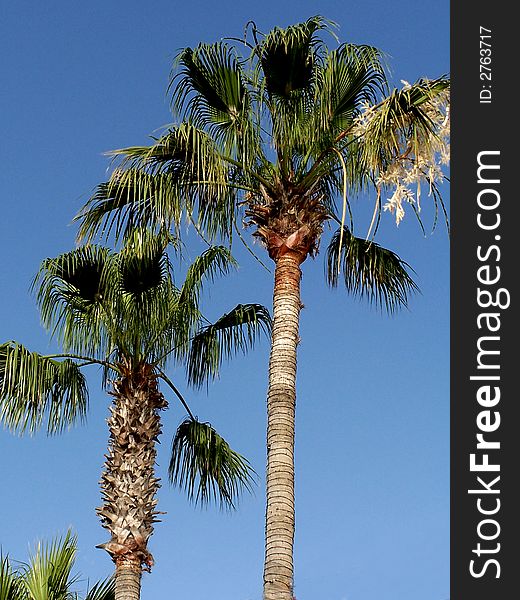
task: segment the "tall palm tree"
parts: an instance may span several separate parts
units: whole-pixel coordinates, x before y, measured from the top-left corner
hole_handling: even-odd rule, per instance
[[[226,272],[234,263],[229,251],[222,247],[210,247],[192,263],[181,286],[174,286],[172,267],[165,249],[170,240],[167,235],[155,236],[148,232],[136,231],[118,253],[101,246],[85,246],[44,261],[35,282],[43,322],[57,337],[63,348],[63,353],[47,357],[30,351],[16,341],[0,345],[0,421],[15,431],[35,430],[47,418],[47,430],[53,434],[85,416],[87,405],[87,390],[82,368],[93,363],[103,368],[103,382],[113,399],[108,422],[110,437],[101,483],[103,503],[97,510],[103,526],[111,533],[109,541],[99,546],[109,553],[116,565],[116,600],[135,600],[139,598],[142,568],[149,570],[154,561],[147,545],[159,513],[156,509],[159,480],[155,475],[156,442],[161,432],[160,412],[169,406],[159,384],[165,383],[189,413],[175,434],[169,471],[171,481],[185,489],[191,498],[203,503],[213,499],[232,507],[241,488],[250,486],[252,470],[247,461],[231,449],[208,423],[199,422],[164,369],[170,359],[186,364],[189,381],[199,384],[216,375],[223,358],[252,346],[258,334],[270,327],[270,316],[262,306],[253,304],[238,305],[214,323],[205,320],[199,308],[199,299],[204,281]]]
[[[405,264],[397,255],[373,241],[384,209],[393,213],[398,224],[407,205],[420,215],[421,182],[426,183],[437,212],[444,209],[438,185],[443,176],[441,163],[447,160],[449,80],[444,77],[404,85],[402,89],[389,90],[382,53],[374,47],[344,43],[330,50],[320,35],[334,25],[318,15],[296,25],[261,34],[253,23],[248,24],[244,40],[230,39],[180,51],[169,86],[176,123],[150,146],[126,148],[112,153],[121,160],[108,182],[100,186],[78,217],[81,222],[80,236],[89,239],[98,234],[126,235],[137,225],[170,226],[177,234],[185,216],[208,238],[243,239],[239,225],[243,218],[274,261],[273,325],[268,394],[266,546],[264,577],[265,600],[292,600],[293,576],[294,498],[294,424],[301,267],[306,258],[317,254],[326,223],[340,225],[327,247],[327,283],[336,287],[342,273],[347,290],[393,311],[405,304],[415,287]],[[373,219],[366,236],[355,236],[350,196],[362,193],[374,195]]]
[[[114,580],[111,578],[97,583],[83,595],[72,589],[80,578],[72,573],[76,557],[77,547],[77,539],[70,531],[62,538],[58,538],[49,543],[39,543],[28,563],[13,562],[8,556],[0,556],[0,600],[115,600]]]

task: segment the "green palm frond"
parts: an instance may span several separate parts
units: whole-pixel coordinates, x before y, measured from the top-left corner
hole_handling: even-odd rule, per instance
[[[22,584],[31,600],[72,600],[75,596],[71,589],[78,578],[72,574],[76,554],[77,538],[69,531],[64,538],[58,538],[47,544],[39,543],[34,553],[30,558],[29,562],[23,569],[21,580]]]
[[[342,245],[340,249],[340,230],[335,233],[327,250],[326,275],[328,283],[333,287],[337,286],[339,277],[338,268],[338,258],[340,253],[340,262],[346,288],[351,294],[366,298],[393,313],[397,308],[407,305],[409,293],[419,290],[407,271],[410,267],[393,252],[380,246],[376,243],[355,237],[345,226],[343,233]]]
[[[80,221],[78,239],[90,242],[99,234],[108,238],[112,233],[117,241],[125,237],[136,227],[172,228],[175,232],[179,225],[182,215],[182,208],[174,201],[175,197],[171,191],[179,181],[174,172],[166,173],[148,173],[140,168],[123,170],[115,170],[112,175],[110,181],[100,184],[84,207],[73,220]],[[137,160],[136,148],[126,149],[133,160]],[[150,147],[139,148],[143,154],[148,152]]]
[[[223,358],[227,358],[240,351],[245,352],[252,347],[258,335],[262,332],[268,334],[271,329],[271,318],[267,309],[259,304],[239,304],[235,308],[201,331],[193,338],[187,362],[187,371],[189,383],[196,386],[201,386],[210,379],[216,377],[219,371]]]
[[[34,553],[30,558],[29,563],[22,563],[18,562],[15,570],[7,557],[0,556],[0,600],[78,600],[83,597],[87,600],[115,600],[115,588],[113,576],[95,584],[84,596],[72,589],[75,584],[79,581],[79,577],[72,572],[76,556],[77,538],[69,531],[64,537],[56,539],[50,543],[39,543]]]
[[[93,587],[88,590],[85,600],[115,600],[115,580],[112,576],[102,581],[97,582]]]
[[[102,184],[75,218],[80,224],[78,238],[90,240],[99,233],[106,236],[113,232],[118,240],[135,227],[153,226],[173,230],[177,238],[182,216],[193,217],[203,226],[208,236],[227,235],[231,229],[236,189],[228,185],[231,165],[222,155],[215,142],[208,133],[190,123],[183,123],[172,128],[151,146],[123,148],[110,153],[121,161],[119,167],[115,169],[109,182]]]
[[[199,308],[200,297],[205,281],[212,282],[217,275],[224,275],[233,267],[237,265],[229,250],[222,246],[212,246],[195,259],[188,268],[184,282],[179,290],[173,287],[169,295],[170,301],[162,307],[167,311],[164,315],[162,332],[150,346],[150,360],[164,365],[165,360],[169,355],[180,361],[184,360],[189,347],[189,342],[200,327],[200,323],[203,318]],[[158,299],[164,302],[166,298],[165,293]],[[158,332],[159,328],[155,326],[154,331]],[[162,308],[155,313],[162,313]]]
[[[110,343],[122,355],[135,364],[145,361],[153,361],[171,348],[171,341],[166,334],[172,321],[172,316],[177,310],[179,294],[173,283],[172,268],[166,249],[171,237],[165,231],[159,236],[148,230],[135,229],[126,240],[122,249],[114,258],[117,275],[117,291],[111,310],[116,327],[110,331]]]
[[[4,556],[0,553],[0,600],[25,600],[25,598],[20,587],[17,575],[10,562],[8,556]]]
[[[186,48],[178,56],[175,66],[180,68],[171,78],[169,89],[173,89],[172,98],[172,106],[174,111],[198,127],[206,129],[218,143],[224,154],[237,160],[242,160],[245,165],[262,153],[258,129],[251,118],[253,102],[242,66],[233,47],[223,42],[218,42],[213,44],[200,44],[194,49]]]
[[[96,246],[84,246],[54,258],[48,258],[44,260],[33,282],[33,288],[37,293],[37,301],[40,308],[43,324],[55,334],[66,351],[93,354],[106,343],[104,329],[106,312],[112,301],[116,274],[113,268],[113,256],[109,249]]]
[[[326,142],[329,148],[334,145],[334,139],[343,131],[351,126],[361,107],[366,104],[375,104],[387,88],[386,76],[384,71],[382,54],[378,49],[370,46],[350,44],[345,43],[335,50],[328,52],[325,58],[323,67],[318,70],[318,84],[316,88],[315,108],[316,112],[313,123],[313,128],[317,134],[317,142]]]
[[[251,491],[253,480],[254,472],[247,460],[230,448],[227,442],[213,429],[209,423],[202,423],[195,419],[188,418],[179,426],[173,441],[169,472],[170,481],[175,485],[185,490],[191,500],[202,505],[206,504],[212,500],[227,508],[234,508],[242,490]]]
[[[117,256],[117,264],[121,279],[121,292],[138,297],[161,286],[165,280],[171,279],[170,271],[171,267],[166,251],[167,246],[174,238],[163,231],[159,236],[148,229],[135,228],[127,238],[124,245]]]
[[[42,426],[45,415],[47,419],[47,430],[49,434],[59,433],[65,428],[85,418],[88,402],[88,393],[85,379],[77,364],[70,360],[57,361],[30,351],[17,342],[8,342],[0,345],[0,422],[10,429],[21,433],[27,431],[32,433]]]
[[[313,70],[322,41],[315,35],[317,31],[330,28],[332,23],[319,16],[315,16],[302,23],[284,28],[275,28],[268,33],[255,49],[260,61],[265,78],[266,88],[269,94],[288,99],[296,92],[307,89],[313,81]]]
[[[171,78],[170,89],[175,86],[172,98],[172,105],[177,113],[182,114],[182,110],[185,106],[189,116],[196,122],[200,119],[202,127],[211,123],[223,129],[232,128],[240,119],[243,112],[247,111],[248,97],[248,91],[244,83],[239,63],[233,49],[225,43],[219,42],[213,44],[199,44],[195,49],[187,48],[182,51],[176,62],[183,68]]]
[[[238,264],[231,254],[228,248],[221,246],[211,246],[193,261],[189,267],[183,284],[180,290],[180,304],[190,301],[198,303],[200,293],[202,289],[204,281],[213,282],[216,276],[228,274],[231,268],[236,268]]]

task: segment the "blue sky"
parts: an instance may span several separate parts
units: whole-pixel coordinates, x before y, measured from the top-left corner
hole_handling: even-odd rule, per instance
[[[413,266],[422,293],[412,299],[409,309],[390,318],[339,290],[328,290],[323,278],[323,256],[304,262],[302,288],[303,304],[298,369],[295,590],[297,600],[445,600],[449,595],[449,247],[445,227],[424,238],[410,213],[397,229],[390,215],[385,213],[379,239]],[[4,3],[0,25],[2,67],[0,172],[2,197],[0,285],[0,340],[15,339],[42,353],[53,347],[41,327],[35,303],[27,289],[42,259],[71,249],[76,232],[69,222],[110,167],[104,150],[148,142],[148,135],[171,120],[165,93],[173,55],[182,47],[227,36],[241,36],[246,22],[253,19],[262,31],[296,22],[318,13],[339,23],[339,40],[376,45],[388,54],[394,83],[449,72],[449,3],[420,1],[310,2],[169,2],[31,1]],[[211,421],[239,451],[248,457],[260,476],[256,494],[244,497],[237,514],[194,508],[165,481],[171,437],[183,415],[173,400],[166,416],[157,467],[163,480],[158,509],[166,512],[150,543],[157,565],[143,580],[142,600],[166,596],[203,600],[260,600],[263,554],[265,423],[268,345],[265,341],[251,354],[224,367],[221,377],[205,394],[186,390],[181,372],[171,374],[202,419]],[[56,438],[19,438],[0,430],[0,457],[4,479],[0,499],[0,545],[15,558],[25,559],[29,543],[73,529],[79,536],[78,571],[94,580],[112,572],[108,555],[94,546],[108,539],[93,510],[100,504],[98,484],[107,439],[106,420],[109,399],[101,392],[96,369],[89,372],[91,402],[88,423]],[[240,271],[217,284],[206,301],[208,313],[216,315],[240,301],[271,303],[271,277],[239,248]],[[363,224],[371,209],[364,198],[354,204]]]

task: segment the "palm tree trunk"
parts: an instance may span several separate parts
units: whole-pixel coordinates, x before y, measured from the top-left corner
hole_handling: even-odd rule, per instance
[[[115,599],[120,600],[140,600],[141,578],[142,568],[139,561],[132,562],[128,560],[122,562],[116,563],[115,580]]]
[[[294,449],[297,355],[299,316],[301,308],[300,293],[301,265],[302,257],[300,253],[290,251],[277,258],[273,299],[273,326],[272,343],[269,366],[269,386],[267,400],[268,418],[267,441],[267,490],[264,579],[264,600],[293,600],[293,549],[295,522],[294,501]]]
[[[103,504],[97,511],[105,528],[109,530],[111,538],[108,542],[99,546],[109,553],[116,565],[115,600],[140,600],[141,570],[150,570],[154,560],[146,545],[153,532],[153,524],[157,521],[156,496],[160,483],[155,474],[156,442],[161,432],[161,425],[159,411],[168,405],[158,389],[156,379],[149,365],[144,364],[136,370],[129,370],[128,374],[114,383],[114,400],[108,422],[110,433],[109,446],[101,481]]]

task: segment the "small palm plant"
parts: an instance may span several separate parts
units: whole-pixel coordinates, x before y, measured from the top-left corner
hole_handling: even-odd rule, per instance
[[[83,595],[72,589],[81,577],[72,573],[75,561],[77,548],[77,539],[70,531],[62,538],[58,538],[49,543],[39,543],[28,563],[13,562],[8,556],[0,556],[0,600],[115,600],[115,587],[113,578],[98,582]]]
[[[214,499],[229,507],[233,506],[240,491],[251,484],[252,470],[248,462],[233,450],[209,424],[198,421],[164,368],[171,361],[186,365],[189,382],[199,384],[217,375],[223,358],[251,347],[259,334],[270,329],[270,318],[267,310],[257,304],[239,304],[214,323],[206,321],[198,306],[204,281],[226,272],[235,263],[228,250],[222,247],[210,247],[192,263],[181,286],[174,285],[172,267],[166,251],[170,239],[167,235],[155,236],[145,231],[135,231],[118,253],[101,246],[85,246],[44,261],[34,283],[44,325],[51,329],[63,348],[63,353],[45,356],[28,350],[18,342],[7,342],[0,346],[0,420],[13,431],[34,431],[46,421],[47,432],[55,433],[86,416],[88,392],[82,368],[93,364],[102,366],[104,383],[113,399],[108,425],[110,433],[109,446],[101,482],[103,504],[98,510],[102,524],[111,534],[109,541],[99,545],[110,554],[116,565],[116,600],[139,599],[141,570],[152,567],[153,559],[147,545],[158,513],[156,509],[159,480],[155,475],[156,443],[161,433],[160,413],[169,406],[160,385],[165,384],[188,412],[174,439],[169,471],[171,481],[186,490],[190,498],[202,503]]]

